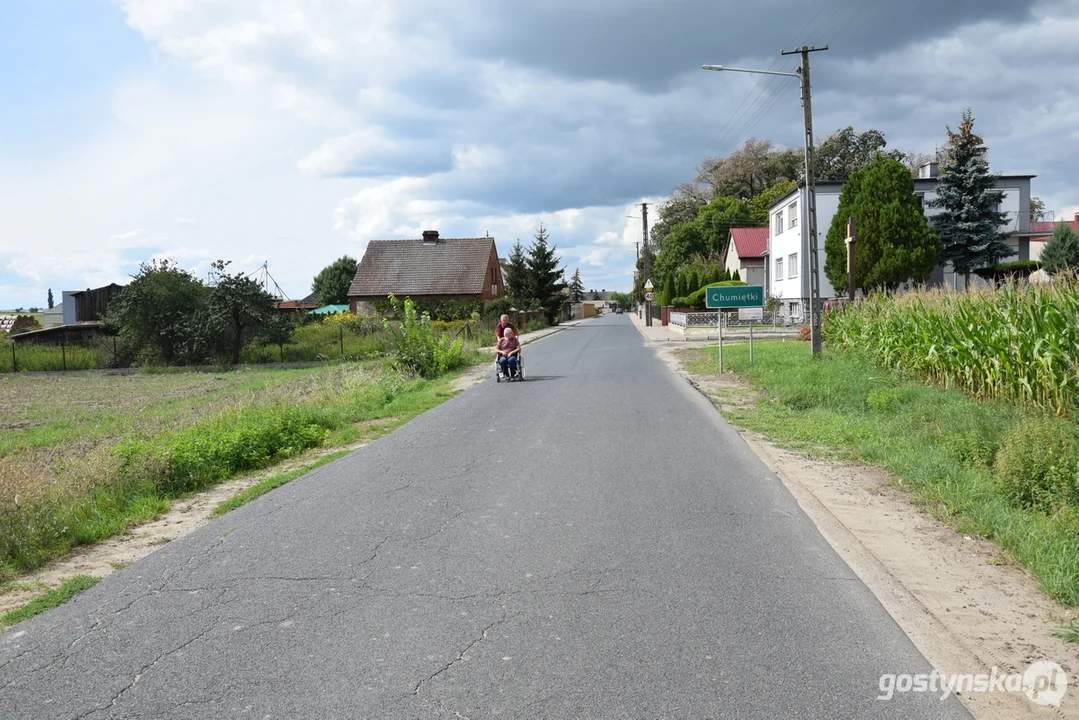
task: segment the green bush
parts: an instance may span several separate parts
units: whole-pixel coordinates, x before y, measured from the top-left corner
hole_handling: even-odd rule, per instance
[[[390,337],[385,331],[382,320],[353,316],[330,316],[341,320],[327,320],[298,327],[292,334],[289,343],[282,346],[260,338],[244,347],[241,353],[241,361],[250,364],[285,362],[307,362],[320,360],[355,359],[365,359],[379,356],[389,352]]]
[[[1079,508],[1079,426],[1071,422],[1046,416],[1039,416],[1016,424],[1005,436],[995,458],[995,467],[1011,500],[1022,507],[1029,507],[1051,512],[1063,507]]]
[[[395,366],[402,371],[415,373],[423,377],[433,377],[464,365],[463,343],[459,340],[453,342],[445,335],[436,331],[432,326],[430,315],[418,313],[416,304],[406,298],[402,307],[391,294],[390,301],[394,314],[402,320],[397,327],[386,320],[385,328],[391,334]]]
[[[522,332],[532,332],[550,327],[549,326],[545,319],[540,316],[529,321],[522,330]]]
[[[708,287],[720,287],[743,286],[748,284],[738,280],[727,280],[713,283],[701,288],[684,298],[677,298],[683,300],[686,306],[694,308],[696,310],[702,310],[706,309],[706,293]]]

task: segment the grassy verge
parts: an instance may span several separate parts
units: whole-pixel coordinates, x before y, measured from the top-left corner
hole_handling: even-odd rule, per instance
[[[212,512],[210,517],[217,517],[235,509],[317,468],[327,464],[348,454],[349,451],[339,451],[330,454],[314,462],[304,466],[266,479],[232,497],[218,504]]]
[[[85,404],[79,402],[80,378],[9,378],[0,387],[0,398],[33,398],[25,390],[51,383],[74,390],[72,395],[53,391],[45,394],[52,400],[43,408],[39,399],[13,403],[12,431],[0,449],[0,582],[68,553],[75,546],[96,542],[148,521],[167,510],[173,500],[248,471],[259,469],[314,447],[347,445],[366,435],[385,432],[453,396],[449,383],[457,372],[429,380],[406,376],[390,370],[382,360],[323,368],[191,376],[162,375],[80,379],[93,385]],[[489,362],[487,354],[468,353],[469,362]]]
[[[0,616],[0,625],[10,626],[57,607],[65,603],[75,596],[96,584],[100,578],[85,575],[71,577],[58,587],[37,598],[25,605]]]
[[[725,349],[725,363],[762,392],[754,406],[729,410],[725,414],[737,424],[759,432],[779,444],[799,450],[875,464],[891,470],[900,484],[912,490],[917,500],[944,521],[963,532],[990,537],[1035,575],[1043,589],[1056,600],[1068,606],[1079,606],[1079,530],[1073,513],[1051,513],[1016,503],[1013,491],[993,468],[1000,446],[1037,419],[1012,404],[977,401],[958,391],[929,386],[878,367],[873,361],[853,354],[830,352],[814,361],[805,343],[757,343],[754,366],[749,366],[747,346],[733,346]],[[687,362],[690,373],[715,373],[717,364],[714,347]]]

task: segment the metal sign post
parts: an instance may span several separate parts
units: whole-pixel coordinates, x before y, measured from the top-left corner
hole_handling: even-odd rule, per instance
[[[718,347],[719,374],[723,374],[723,346],[722,323],[722,318],[723,314],[721,309],[717,314]]]
[[[724,309],[739,308],[762,308],[764,303],[764,286],[711,286],[706,288],[706,308],[717,310],[717,326],[719,341],[718,355],[719,359],[719,372],[723,373],[723,338],[722,334],[723,314]],[[752,325],[750,335],[750,361],[752,364]]]
[[[754,345],[754,333],[753,335],[754,324],[756,320],[763,320],[763,308],[741,308],[739,311],[739,320],[750,320],[749,331],[749,364],[753,365]]]

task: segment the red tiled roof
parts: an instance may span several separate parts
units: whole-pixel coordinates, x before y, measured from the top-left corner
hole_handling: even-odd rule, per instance
[[[1069,223],[1072,229],[1079,231],[1079,214],[1072,221],[1039,221],[1030,223],[1030,232],[1036,234],[1040,234],[1044,233],[1044,236],[1036,236],[1029,238],[1034,241],[1043,241],[1048,239],[1055,229],[1058,224]]]
[[[483,293],[488,263],[495,246],[493,238],[440,238],[434,243],[426,243],[422,240],[370,240],[349,290],[349,297],[384,297],[391,293],[399,296],[450,295],[479,295]]]
[[[730,233],[733,244],[739,258],[760,258],[768,248],[769,228],[758,228],[731,228]]]

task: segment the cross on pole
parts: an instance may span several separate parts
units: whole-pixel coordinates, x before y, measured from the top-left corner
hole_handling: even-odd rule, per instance
[[[845,240],[848,249],[847,256],[848,284],[848,297],[850,301],[854,301],[856,288],[856,274],[855,245],[858,239],[856,232],[856,220],[851,216],[848,220],[847,236]]]

